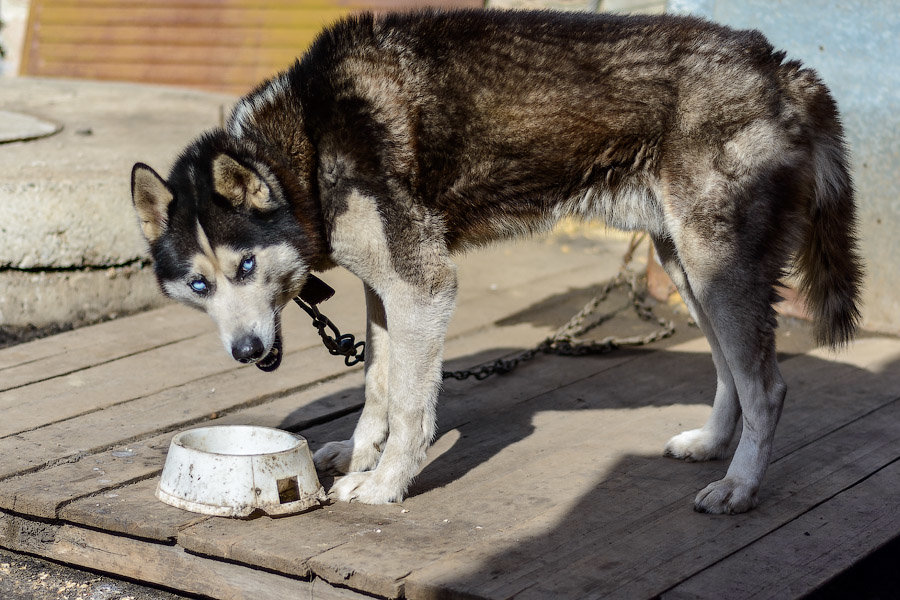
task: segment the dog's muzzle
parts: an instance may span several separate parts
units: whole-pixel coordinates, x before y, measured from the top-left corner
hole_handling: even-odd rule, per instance
[[[236,341],[232,347],[232,355],[234,359],[242,363],[254,363],[261,370],[267,372],[273,371],[279,367],[282,359],[282,341],[280,331],[277,333],[271,350],[266,355],[262,341],[257,336],[251,335],[246,335]]]

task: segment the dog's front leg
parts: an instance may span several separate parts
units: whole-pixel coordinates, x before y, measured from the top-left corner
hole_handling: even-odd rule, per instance
[[[388,380],[390,356],[390,347],[384,306],[382,300],[369,285],[364,285],[367,311],[367,322],[365,360],[365,402],[363,410],[353,435],[349,440],[329,442],[314,454],[314,460],[317,471],[324,473],[340,474],[370,470],[377,464],[388,435]]]
[[[456,281],[454,269],[450,265],[428,279],[428,285],[415,285],[396,280],[384,294],[390,350],[388,381],[388,419],[389,433],[378,465],[374,471],[351,473],[336,482],[330,493],[339,500],[376,504],[402,500],[409,484],[421,468],[435,431],[435,408],[441,382],[443,346],[447,326],[455,304]]]

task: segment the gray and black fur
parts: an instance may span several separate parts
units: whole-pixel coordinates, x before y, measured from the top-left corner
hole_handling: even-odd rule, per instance
[[[547,230],[562,217],[598,219],[623,230],[649,230],[663,264],[710,343],[719,381],[712,414],[706,426],[673,437],[665,453],[694,461],[723,456],[742,417],[745,423],[728,474],[699,493],[694,507],[708,512],[742,512],[754,506],[786,390],[775,360],[773,304],[779,279],[795,269],[822,342],[840,346],[853,336],[859,316],[860,261],[856,248],[853,192],[836,104],[815,73],[777,51],[757,31],[737,31],[694,18],[593,15],[540,12],[461,11],[355,16],[326,29],[293,67],[268,81],[240,101],[226,124],[191,144],[165,180],[140,163],[133,172],[133,195],[164,292],[211,312],[231,353],[241,361],[266,361],[279,342],[278,313],[311,271],[343,265],[364,280],[369,316],[365,408],[352,439],[328,444],[315,454],[318,468],[346,473],[331,490],[338,499],[378,503],[400,499],[421,465],[433,434],[443,341],[457,292],[452,252],[499,239]],[[239,309],[253,304],[252,319]]]

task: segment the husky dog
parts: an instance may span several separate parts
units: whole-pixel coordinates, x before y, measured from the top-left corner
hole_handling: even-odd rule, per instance
[[[723,457],[742,418],[739,443],[725,477],[699,491],[694,508],[710,513],[737,513],[753,508],[770,457],[785,390],[774,347],[776,285],[794,266],[823,344],[846,343],[856,330],[861,270],[857,249],[853,192],[836,104],[817,75],[774,49],[758,31],[737,31],[690,17],[475,11],[353,16],[325,30],[297,63],[239,100],[224,128],[208,131],[184,151],[166,179],[141,163],[132,172],[133,201],[165,295],[210,313],[232,357],[270,369],[280,361],[279,311],[302,289],[309,273],[341,265],[363,280],[367,304],[366,403],[352,438],[326,444],[314,454],[318,470],[341,473],[330,493],[339,500],[381,504],[402,499],[433,438],[445,332],[454,308],[457,286],[452,253],[494,240],[545,231],[561,218],[599,219],[620,230],[648,230],[664,266],[711,346],[718,382],[711,416],[705,426],[674,436],[664,454],[695,462]]]

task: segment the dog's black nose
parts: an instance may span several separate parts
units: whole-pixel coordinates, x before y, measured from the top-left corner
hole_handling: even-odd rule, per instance
[[[265,350],[261,340],[257,337],[253,335],[247,335],[238,339],[232,346],[232,355],[238,361],[244,363],[248,363],[256,361],[262,358]]]

